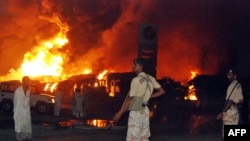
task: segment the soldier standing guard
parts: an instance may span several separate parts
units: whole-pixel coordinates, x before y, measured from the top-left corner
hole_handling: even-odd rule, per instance
[[[218,120],[222,119],[223,124],[222,127],[222,135],[224,139],[224,125],[235,125],[239,124],[240,115],[240,111],[238,110],[237,105],[242,103],[243,101],[243,97],[241,84],[238,82],[237,77],[237,72],[234,70],[230,69],[227,75],[228,80],[231,82],[228,87],[227,90],[225,101],[225,105],[221,113],[218,114],[217,117]]]
[[[134,97],[143,96],[143,104],[141,105],[141,109],[137,111],[130,111],[129,114],[128,125],[126,141],[148,141],[150,136],[151,136],[150,130],[149,119],[149,113],[148,102],[150,98],[153,98],[158,97],[164,94],[165,92],[161,86],[152,75],[146,74],[144,69],[146,65],[145,60],[141,58],[138,58],[134,60],[134,64],[133,71],[138,75],[132,79],[130,87],[130,90],[126,99],[125,100],[123,105],[120,110],[116,113],[114,117],[114,121],[118,121],[123,114],[129,109],[131,102],[132,101]],[[155,89],[157,90],[153,93],[154,88]]]

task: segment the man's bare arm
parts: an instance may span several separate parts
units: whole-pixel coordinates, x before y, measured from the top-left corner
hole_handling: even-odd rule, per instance
[[[114,121],[118,121],[125,112],[128,111],[129,106],[133,98],[133,97],[128,96],[125,100],[122,106],[121,105],[121,109],[118,111],[113,119]]]
[[[155,98],[160,96],[164,94],[165,94],[165,90],[161,87],[155,90],[157,91],[155,92],[152,94],[151,93],[151,98]]]
[[[231,100],[227,100],[225,104],[224,108],[221,113],[218,114],[216,118],[218,120],[222,119],[224,112],[226,112],[230,107],[233,103],[233,101]]]

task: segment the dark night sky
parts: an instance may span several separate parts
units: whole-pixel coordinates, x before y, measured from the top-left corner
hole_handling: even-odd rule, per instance
[[[69,68],[79,68],[79,64],[85,64],[85,61],[89,61],[94,70],[99,71],[108,68],[114,69],[118,71],[131,71],[131,60],[136,57],[138,44],[139,28],[140,23],[150,23],[159,25],[157,77],[169,76],[181,80],[186,79],[189,75],[190,70],[197,70],[201,73],[206,74],[224,73],[229,66],[235,66],[243,77],[250,76],[250,64],[249,60],[250,46],[250,0],[135,0],[30,0],[0,0],[0,6],[0,75],[6,75],[11,68],[18,69],[23,60],[23,55],[34,47],[41,40],[45,40],[58,32],[59,28],[55,17],[59,19],[60,23],[68,26],[69,30],[67,36],[70,42],[62,51],[67,52],[64,66],[66,71]]]

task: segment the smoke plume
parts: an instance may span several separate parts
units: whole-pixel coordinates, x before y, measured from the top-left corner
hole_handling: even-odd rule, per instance
[[[158,51],[157,74],[158,78],[169,76],[178,80],[184,80],[188,78],[191,70],[206,74],[212,74],[220,72],[225,65],[232,64],[237,64],[237,61],[233,62],[231,58],[235,52],[237,44],[242,32],[249,38],[249,33],[244,31],[249,28],[249,16],[247,13],[247,1],[224,0],[220,1],[216,0],[203,1],[197,0],[191,0],[187,1],[183,0],[121,0],[1,0],[0,3],[0,67],[0,76],[18,71],[23,61],[24,54],[29,51],[41,41],[49,39],[61,30],[65,30],[69,42],[64,48],[59,51],[64,53],[65,57],[63,69],[65,73],[79,73],[85,67],[92,68],[95,73],[107,69],[123,72],[131,71],[133,58],[137,57],[137,53],[140,23],[149,23],[159,25],[158,40]],[[247,44],[246,38],[241,39]]]

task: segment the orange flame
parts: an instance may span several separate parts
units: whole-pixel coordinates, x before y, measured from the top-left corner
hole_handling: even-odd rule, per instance
[[[102,80],[107,73],[109,71],[105,70],[104,71],[100,73],[97,77],[98,80]]]
[[[191,71],[190,74],[191,72],[191,77],[189,78],[193,79],[197,76],[198,72],[199,71]]]
[[[92,73],[92,70],[90,69],[85,69],[83,72],[83,74],[88,74]]]
[[[47,91],[50,85],[50,83],[46,83],[45,88],[44,86],[44,91]]]
[[[53,83],[50,88],[50,92],[53,92],[57,87],[58,83]]]
[[[97,79],[98,80],[94,83],[94,87],[103,86],[107,86],[106,82],[104,81],[106,81],[105,78],[106,80],[105,75],[107,74],[108,70],[106,70],[102,71],[102,72],[98,74]]]
[[[184,97],[185,100],[197,101],[198,99],[196,93],[196,89],[194,85],[193,84],[189,86],[188,87],[188,92],[187,96]],[[189,72],[191,73],[191,78],[190,76],[191,80],[195,78],[197,76],[198,72],[199,71],[193,71]]]
[[[57,87],[58,83],[56,82],[54,83],[46,83],[45,88],[44,86],[44,91],[48,91],[48,89],[51,93],[54,92],[54,91]]]
[[[51,79],[46,76],[52,77],[57,80],[66,78],[68,75],[63,74],[64,69],[63,68],[64,62],[66,58],[66,55],[62,50],[67,43],[69,42],[66,35],[69,29],[68,25],[62,22],[59,17],[55,14],[54,16],[49,18],[49,19],[42,16],[40,18],[47,20],[49,20],[49,22],[55,23],[59,28],[60,29],[58,33],[51,37],[46,39],[47,40],[36,40],[37,44],[31,48],[33,49],[24,54],[23,62],[18,69],[13,69],[15,68],[10,69],[8,74],[4,76],[0,76],[0,81],[2,80],[21,79],[23,75],[27,75],[33,77],[32,79],[40,79],[43,81],[48,81],[44,79]]]
[[[68,38],[67,40],[66,36],[61,33],[59,33],[54,38],[49,41],[46,41],[39,43],[39,45],[34,48],[31,52],[27,52],[24,56],[24,61],[21,67],[23,74],[35,77],[36,76],[59,76],[61,75],[63,71],[63,67],[62,67],[64,59],[63,54],[58,51],[58,49],[62,48],[67,42],[68,44]]]
[[[94,119],[92,120],[88,120],[87,123],[88,125],[93,126],[100,128],[106,127],[109,123],[110,121],[99,119]]]

